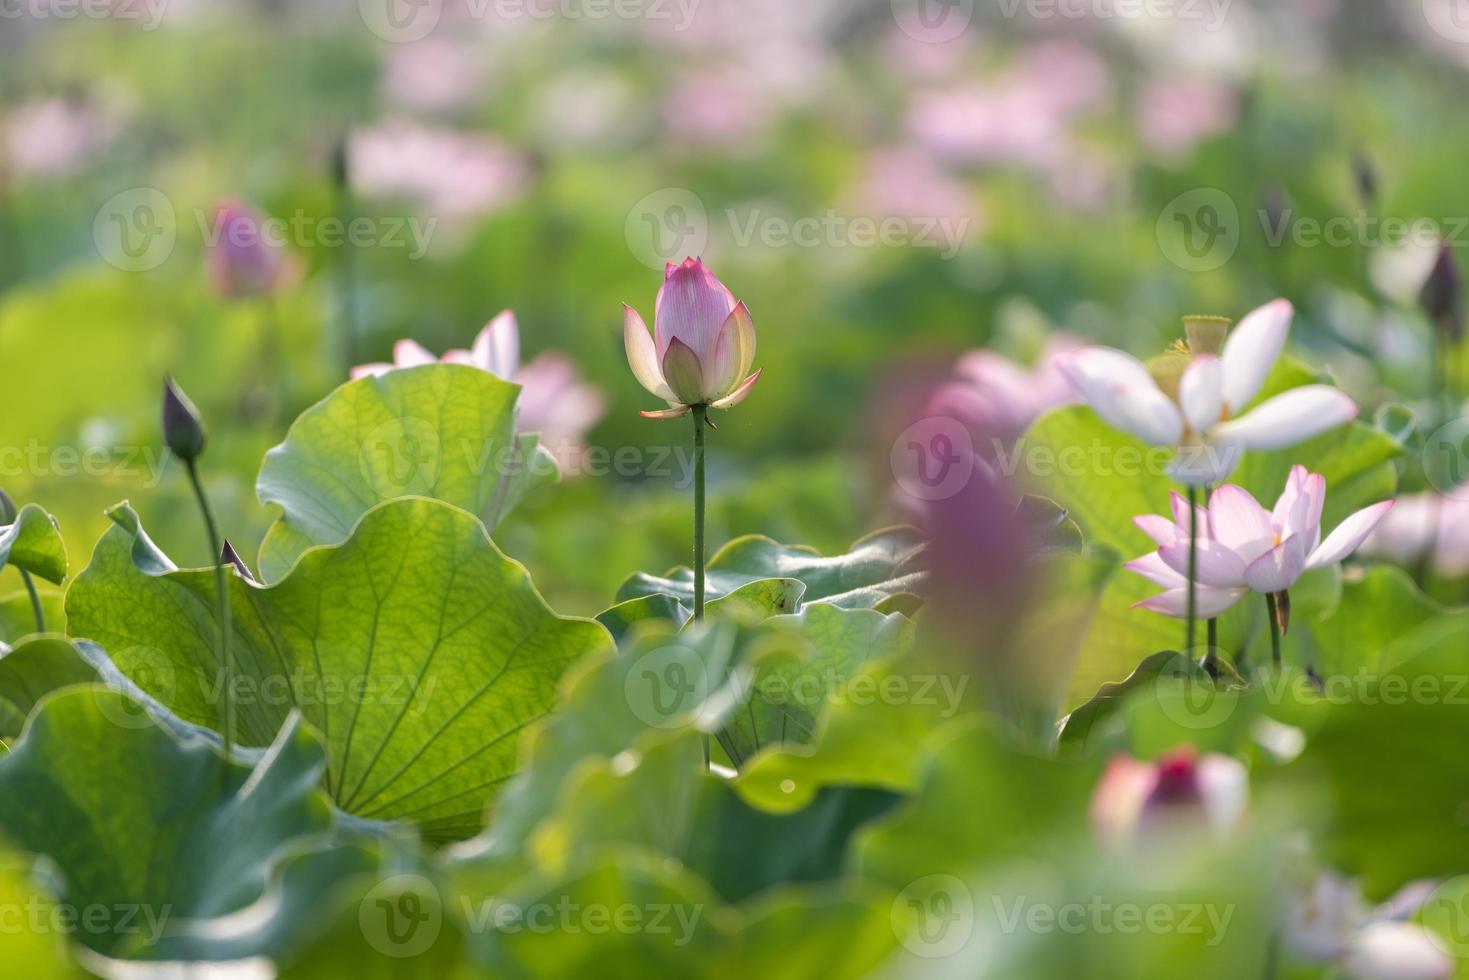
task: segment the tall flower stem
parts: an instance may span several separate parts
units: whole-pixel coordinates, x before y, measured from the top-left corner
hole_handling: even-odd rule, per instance
[[[1267,593],[1266,597],[1268,625],[1271,638],[1273,665],[1278,669],[1282,666],[1281,643],[1276,596],[1272,593]]]
[[[20,575],[28,594],[37,633],[44,633],[46,629],[44,615],[40,599],[32,578],[28,571],[19,568]]]
[[[1191,658],[1195,643],[1197,599],[1196,593],[1197,547],[1198,532],[1197,523],[1197,488],[1190,485],[1187,492],[1189,512],[1189,536],[1188,581],[1187,607],[1186,650]]]
[[[693,537],[693,563],[694,577],[693,616],[696,622],[704,618],[705,594],[705,430],[707,419],[707,406],[701,405],[693,408],[692,415],[694,422],[694,512]]]
[[[232,747],[234,723],[233,696],[233,667],[230,645],[232,626],[225,563],[222,557],[222,546],[216,525],[193,460],[186,460],[185,465],[195,497],[202,515],[214,563],[218,611],[220,661],[223,672],[223,739],[225,756],[229,757]]]

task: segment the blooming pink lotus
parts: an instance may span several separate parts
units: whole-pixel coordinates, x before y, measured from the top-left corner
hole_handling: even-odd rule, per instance
[[[1325,496],[1325,478],[1296,465],[1273,510],[1264,510],[1246,490],[1232,484],[1217,488],[1206,507],[1197,508],[1197,587],[1198,615],[1210,618],[1221,614],[1251,591],[1271,595],[1287,591],[1305,572],[1341,562],[1361,545],[1394,503],[1390,500],[1366,507],[1345,519],[1323,542],[1320,525]],[[1187,617],[1188,567],[1190,549],[1188,504],[1174,492],[1172,518],[1144,514],[1134,522],[1159,545],[1158,549],[1124,566],[1167,590],[1137,605],[1176,618]]]
[[[208,270],[214,290],[223,298],[238,299],[265,296],[289,284],[299,274],[299,266],[287,253],[283,243],[271,241],[262,217],[257,211],[237,199],[229,198],[217,205],[208,246]]]
[[[1196,486],[1214,485],[1229,476],[1245,449],[1275,449],[1290,446],[1356,418],[1357,406],[1344,392],[1326,385],[1308,385],[1288,390],[1245,412],[1264,383],[1284,346],[1294,310],[1289,301],[1280,298],[1248,314],[1229,335],[1218,355],[1208,351],[1193,351],[1173,396],[1167,395],[1144,364],[1121,350],[1089,346],[1062,359],[1061,367],[1084,400],[1109,424],[1154,445],[1179,447],[1171,471],[1183,483]]]
[[[553,352],[543,353],[524,366],[520,366],[518,324],[513,312],[506,310],[497,315],[480,331],[469,350],[451,349],[440,358],[412,339],[399,340],[393,347],[394,363],[370,363],[353,368],[351,378],[379,376],[393,370],[437,363],[458,364],[477,368],[523,387],[517,402],[517,430],[539,433],[541,444],[554,454],[563,473],[574,473],[584,445],[584,435],[604,414],[604,399],[598,388],[581,382],[570,359]]]
[[[1198,757],[1191,746],[1169,752],[1152,764],[1122,754],[1111,760],[1094,793],[1090,810],[1094,832],[1107,845],[1121,848],[1135,843],[1156,830],[1200,821],[1217,835],[1225,835],[1237,826],[1244,811],[1248,794],[1248,778],[1244,766],[1233,758],[1216,753]]]
[[[1455,578],[1469,574],[1469,484],[1462,484],[1446,494],[1430,491],[1399,499],[1398,504],[1374,531],[1362,547],[1363,553],[1386,558],[1410,566],[1423,562],[1428,562],[1437,574],[1446,578]]]
[[[646,390],[669,403],[669,409],[641,412],[645,418],[677,419],[699,405],[728,410],[743,401],[760,377],[760,370],[746,376],[753,362],[757,342],[753,322],[744,303],[738,301],[699,259],[688,258],[680,265],[668,264],[656,301],[654,330],[651,336],[639,313],[624,303],[624,338],[627,357],[633,373]]]

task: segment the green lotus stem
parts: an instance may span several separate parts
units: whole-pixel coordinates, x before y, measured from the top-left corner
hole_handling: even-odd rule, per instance
[[[225,563],[222,558],[222,545],[215,522],[193,460],[188,458],[185,463],[188,476],[203,519],[214,563],[218,611],[220,664],[224,672],[223,731],[224,755],[228,758],[232,749],[234,721],[233,698],[233,666],[230,648],[231,618]]]
[[[707,406],[701,405],[693,407],[694,431],[694,515],[693,538],[693,565],[694,577],[693,616],[696,622],[703,619],[705,602],[705,452],[704,431],[707,419]]]
[[[33,580],[29,572],[24,569],[18,569],[22,580],[28,593],[37,633],[42,633],[46,631],[44,614],[40,599]]]
[[[1194,650],[1195,638],[1197,599],[1196,594],[1197,546],[1197,488],[1190,485],[1187,492],[1189,516],[1190,539],[1189,543],[1186,643],[1185,649],[1191,659]]]
[[[1217,677],[1218,669],[1217,644],[1217,632],[1218,622],[1217,618],[1209,618],[1207,622],[1207,641],[1208,649],[1203,665],[1205,670],[1212,676]]]
[[[1273,663],[1278,670],[1282,665],[1281,640],[1277,615],[1277,601],[1274,593],[1266,593],[1267,615],[1271,639]]]

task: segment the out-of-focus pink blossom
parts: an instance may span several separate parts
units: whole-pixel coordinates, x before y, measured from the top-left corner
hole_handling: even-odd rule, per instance
[[[1426,560],[1439,575],[1449,578],[1469,575],[1469,484],[1463,484],[1448,495],[1430,492],[1416,494],[1400,499],[1397,506],[1384,518],[1360,549],[1363,554],[1385,558],[1411,567]]]
[[[4,119],[3,128],[5,152],[10,169],[18,175],[59,176],[76,171],[108,147],[122,130],[119,120],[93,107],[61,98],[48,98],[17,106]]]
[[[674,87],[663,108],[664,123],[671,137],[681,143],[702,147],[736,148],[756,140],[773,121],[774,109],[769,100],[763,97],[753,79],[744,70],[731,67],[711,72],[691,73]]]
[[[956,364],[953,379],[939,388],[931,405],[935,412],[958,419],[968,427],[1007,442],[1012,442],[1024,433],[1035,420],[1050,409],[1077,402],[1079,398],[1058,365],[1060,356],[1081,346],[1079,339],[1065,334],[1052,335],[1034,367],[1026,367],[989,350],[976,350],[963,355]]]
[[[299,275],[300,265],[287,252],[284,242],[272,240],[265,221],[257,211],[237,199],[229,198],[217,205],[206,243],[208,273],[215,292],[225,299],[244,299],[265,296],[291,284]]]
[[[863,178],[856,191],[857,205],[860,210],[878,219],[898,217],[916,221],[948,219],[952,228],[962,228],[965,239],[978,233],[979,208],[969,188],[961,181],[948,174],[931,153],[918,146],[905,145],[874,150],[868,157]]]
[[[1369,907],[1361,894],[1360,883],[1327,870],[1316,877],[1308,894],[1291,896],[1282,935],[1289,954],[1309,962],[1336,966],[1354,980],[1435,980],[1452,976],[1455,964],[1428,930],[1410,920],[1434,891],[1431,881],[1412,881],[1378,907]]]
[[[1222,837],[1237,829],[1248,800],[1248,775],[1243,765],[1231,757],[1212,753],[1199,757],[1191,746],[1169,752],[1151,764],[1122,754],[1112,759],[1094,792],[1091,809],[1092,824],[1097,837],[1109,847],[1124,848],[1136,845],[1160,831],[1187,830],[1199,825]]]
[[[394,362],[361,365],[351,370],[352,379],[385,374],[393,370],[438,363],[457,364],[474,367],[523,387],[517,402],[517,431],[539,433],[541,444],[553,453],[564,475],[575,474],[585,448],[584,435],[604,415],[605,401],[599,389],[581,381],[572,362],[560,353],[545,352],[524,366],[520,365],[518,326],[514,313],[507,310],[494,317],[478,334],[470,349],[450,349],[439,359],[415,340],[402,339],[393,346]]]
[[[747,375],[755,356],[756,336],[750,312],[699,259],[688,258],[681,265],[668,264],[656,301],[654,330],[652,335],[636,310],[624,303],[624,336],[626,355],[635,378],[652,394],[667,401],[669,409],[640,413],[646,418],[667,419],[682,417],[698,404],[720,409],[732,408],[744,400],[760,377],[760,371]]]
[[[443,111],[465,108],[483,93],[486,60],[485,53],[472,44],[445,38],[430,37],[410,43],[390,45],[382,81],[384,95],[393,104],[410,110]]]
[[[1155,153],[1165,158],[1176,159],[1187,155],[1199,142],[1230,129],[1238,119],[1238,97],[1232,88],[1218,83],[1170,79],[1148,83],[1140,94],[1136,110],[1136,125],[1144,144]]]
[[[532,175],[527,159],[506,143],[488,136],[425,126],[402,120],[391,120],[372,128],[355,131],[349,141],[349,175],[353,189],[366,196],[402,198],[423,206],[430,214],[450,219],[482,215],[516,200],[526,191]]]

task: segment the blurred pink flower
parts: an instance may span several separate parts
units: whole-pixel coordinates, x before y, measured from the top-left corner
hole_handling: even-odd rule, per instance
[[[404,120],[390,120],[372,128],[353,132],[349,144],[349,166],[351,186],[363,195],[406,199],[424,207],[432,215],[448,218],[479,216],[516,200],[527,190],[531,177],[530,165],[518,151],[494,137],[420,125]]]
[[[1026,367],[989,350],[976,350],[961,356],[955,367],[953,380],[943,384],[935,394],[931,407],[936,414],[957,418],[966,427],[1009,443],[1020,437],[1034,421],[1050,409],[1077,402],[1078,397],[1059,366],[1060,356],[1081,346],[1078,338],[1064,334],[1057,334],[1050,337],[1035,367]]]
[[[1148,83],[1139,96],[1136,111],[1136,124],[1143,142],[1152,152],[1166,158],[1179,158],[1187,155],[1201,141],[1228,130],[1235,124],[1238,114],[1238,97],[1230,86],[1211,82],[1168,79]]]
[[[211,283],[216,293],[225,299],[242,299],[266,296],[293,283],[300,273],[300,264],[287,252],[284,242],[272,241],[263,217],[255,210],[237,199],[227,198],[217,205],[206,243],[207,267]]]
[[[390,45],[382,81],[384,96],[394,105],[413,110],[442,111],[464,108],[482,94],[486,68],[485,54],[472,44],[445,38],[430,37],[411,43]]]
[[[1214,490],[1206,507],[1197,513],[1196,580],[1198,615],[1208,619],[1222,614],[1250,591],[1272,595],[1289,590],[1305,572],[1338,564],[1357,550],[1395,503],[1390,500],[1368,506],[1346,517],[1323,542],[1320,524],[1326,493],[1325,478],[1298,465],[1291,470],[1284,490],[1272,511],[1264,510],[1246,490],[1232,484]],[[1190,517],[1187,503],[1175,491],[1171,518],[1154,515],[1136,516],[1135,523],[1159,545],[1158,549],[1124,566],[1166,590],[1136,605],[1178,619],[1188,616],[1188,564],[1190,560]]]
[[[121,132],[121,124],[118,119],[93,107],[61,98],[47,98],[23,104],[12,109],[4,119],[3,131],[6,156],[13,171],[21,175],[59,176],[76,171],[107,148]]]
[[[879,219],[897,217],[913,220],[946,218],[962,223],[966,237],[977,233],[979,209],[969,188],[961,181],[947,173],[931,153],[916,145],[877,148],[869,154],[862,179],[856,190],[857,208]]]
[[[1151,764],[1122,754],[1113,758],[1099,782],[1092,798],[1091,815],[1095,835],[1107,846],[1126,849],[1167,828],[1185,830],[1200,823],[1218,836],[1226,836],[1239,825],[1248,800],[1248,776],[1244,766],[1232,757],[1212,753],[1199,757],[1191,746],[1173,750]]]
[[[711,71],[691,72],[674,86],[663,108],[664,124],[670,136],[681,143],[701,147],[739,148],[748,144],[764,132],[774,118],[774,108],[769,99],[762,96],[749,73],[731,66]]]
[[[1384,558],[1409,566],[1427,561],[1439,575],[1449,578],[1469,575],[1469,482],[1447,495],[1431,492],[1420,493],[1399,499],[1397,506],[1381,522],[1361,548],[1363,554]]]
[[[551,451],[564,475],[574,475],[585,448],[584,435],[604,415],[604,399],[599,389],[580,380],[573,363],[563,355],[553,352],[544,353],[520,367],[518,324],[513,312],[506,310],[496,316],[480,331],[469,350],[450,349],[439,359],[415,340],[402,339],[393,346],[394,362],[359,365],[350,372],[353,379],[386,374],[393,370],[438,363],[458,364],[477,368],[523,387],[517,402],[517,431],[539,433],[541,444]]]
[[[672,419],[688,414],[692,406],[703,405],[720,409],[733,408],[744,400],[760,377],[760,370],[746,376],[753,364],[757,338],[750,313],[699,259],[688,258],[681,265],[667,264],[665,278],[656,298],[654,331],[651,337],[643,318],[630,306],[624,303],[624,336],[626,355],[635,377],[652,394],[667,401],[669,409],[640,412],[645,418]]]

